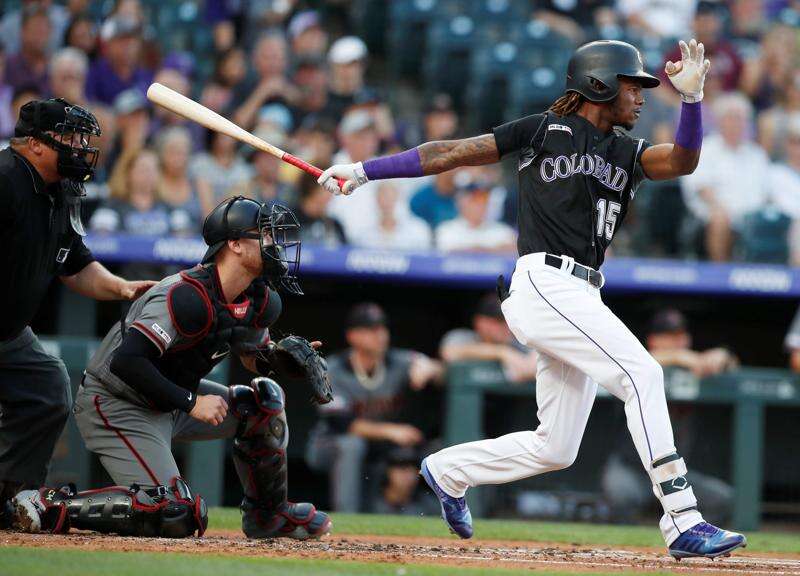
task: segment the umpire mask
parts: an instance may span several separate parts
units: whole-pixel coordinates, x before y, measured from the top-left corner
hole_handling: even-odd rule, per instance
[[[96,118],[91,112],[79,106],[71,104],[63,99],[39,100],[28,102],[21,108],[19,118],[15,128],[15,136],[20,137],[28,136],[36,138],[58,152],[57,167],[58,174],[63,178],[81,183],[90,179],[93,175],[99,156],[99,148],[91,146],[91,137],[101,135],[101,130]]]

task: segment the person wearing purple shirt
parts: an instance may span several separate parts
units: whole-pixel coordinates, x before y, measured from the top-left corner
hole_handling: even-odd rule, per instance
[[[25,9],[22,16],[22,27],[20,37],[20,51],[7,59],[5,77],[6,82],[16,90],[24,86],[34,86],[40,94],[49,94],[49,87],[47,70],[48,58],[48,40],[51,26],[47,11],[37,6],[32,6]]]
[[[127,18],[118,16],[107,19],[101,29],[101,38],[103,42],[102,56],[92,66],[88,75],[86,91],[89,100],[112,105],[117,95],[130,88],[136,88],[145,93],[153,78],[152,72],[140,66],[141,42],[141,30],[139,24]]]

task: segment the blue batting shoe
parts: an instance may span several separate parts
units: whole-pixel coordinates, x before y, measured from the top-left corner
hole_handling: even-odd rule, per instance
[[[451,531],[463,539],[467,539],[471,538],[473,534],[472,519],[470,511],[464,497],[459,498],[453,497],[445,493],[434,480],[427,466],[426,458],[421,461],[420,473],[428,485],[434,492],[440,501],[442,517],[449,527]]]
[[[746,546],[746,539],[744,535],[724,530],[705,522],[700,522],[679,536],[669,547],[669,554],[678,560],[685,558],[698,557],[715,558],[719,556],[728,555],[735,549]]]

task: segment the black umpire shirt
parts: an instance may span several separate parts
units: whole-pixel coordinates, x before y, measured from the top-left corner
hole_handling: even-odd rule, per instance
[[[570,256],[578,263],[597,269],[602,265],[606,249],[626,215],[629,203],[645,176],[641,164],[641,154],[651,145],[644,140],[632,138],[619,129],[604,133],[586,119],[576,114],[561,117],[549,112],[530,116],[496,127],[493,131],[500,156],[519,151],[518,173],[519,183],[519,226],[518,249],[520,256],[537,252]]]
[[[27,326],[35,314],[50,283],[57,276],[68,276],[79,272],[94,259],[80,236],[73,231],[69,219],[69,212],[59,183],[47,185],[32,165],[9,147],[0,151],[0,250],[0,303],[0,340],[11,339]]]

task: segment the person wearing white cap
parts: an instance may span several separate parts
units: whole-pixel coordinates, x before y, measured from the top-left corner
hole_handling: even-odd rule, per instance
[[[332,118],[341,118],[349,106],[354,103],[356,95],[364,89],[364,77],[368,52],[366,44],[359,38],[354,36],[345,36],[335,41],[331,46],[328,53],[328,60],[330,67],[330,86],[326,111]]]

